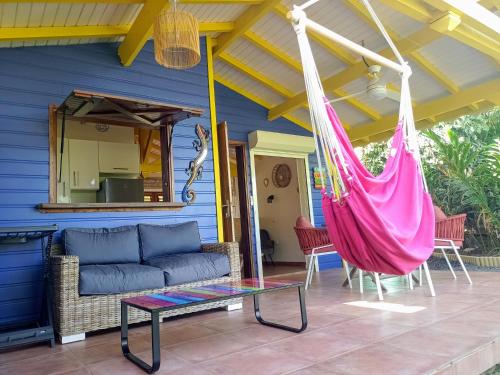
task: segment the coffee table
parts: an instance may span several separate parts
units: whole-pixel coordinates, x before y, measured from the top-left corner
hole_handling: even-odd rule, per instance
[[[269,279],[259,279],[251,278],[235,282],[222,283],[186,288],[180,288],[169,292],[126,298],[121,300],[121,345],[124,356],[142,369],[149,373],[157,371],[160,367],[160,349],[159,314],[165,311],[188,307],[223,300],[227,300],[249,296],[253,296],[255,316],[258,322],[264,325],[297,333],[304,331],[307,326],[307,318],[304,294],[304,282]],[[301,326],[297,328],[264,320],[261,313],[259,300],[260,294],[297,287],[298,292],[301,316]],[[151,366],[130,352],[128,340],[128,310],[129,306],[151,313],[152,361]]]

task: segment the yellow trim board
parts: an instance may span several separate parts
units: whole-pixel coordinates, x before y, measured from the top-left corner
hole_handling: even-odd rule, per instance
[[[214,173],[215,189],[216,211],[217,231],[217,235],[219,242],[224,242],[222,203],[220,173],[220,163],[218,143],[216,108],[215,96],[214,79],[213,57],[212,53],[213,47],[211,38],[207,37],[206,40],[207,67],[208,85],[210,108],[210,114],[213,155]]]
[[[127,35],[131,28],[130,25],[102,25],[98,26],[72,26],[50,27],[24,27],[0,28],[0,42],[19,41],[52,39],[85,38],[110,38],[119,37]],[[234,27],[233,22],[200,22],[199,27],[200,33],[207,33],[214,32],[218,33],[231,31]]]
[[[457,93],[419,104],[414,109],[414,117],[416,122],[428,119],[433,117],[439,119],[439,116],[461,109],[479,101],[484,100],[494,103],[500,103],[500,79],[497,79],[465,89]],[[350,138],[354,141],[367,137],[371,138],[376,135],[385,132],[394,128],[397,120],[397,114],[392,114],[383,117],[379,120],[366,124],[361,125],[348,131]]]

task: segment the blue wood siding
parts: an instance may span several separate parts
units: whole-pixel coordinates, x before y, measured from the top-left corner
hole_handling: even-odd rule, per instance
[[[310,132],[287,120],[282,118],[271,121],[267,121],[267,109],[224,86],[220,84],[216,83],[215,87],[216,95],[217,117],[218,122],[227,121],[229,134],[229,139],[237,141],[248,141],[248,134],[256,130],[261,130],[298,135],[311,136]],[[321,207],[321,195],[319,190],[315,190],[312,186],[312,196],[315,225],[320,226],[324,225],[324,219]],[[325,269],[340,267],[340,258],[336,255],[326,256],[320,258],[320,270]],[[316,157],[312,154],[309,158],[309,173],[311,173],[311,182],[313,182],[312,175],[312,170],[317,164]],[[251,185],[249,185],[250,193],[252,195]],[[254,220],[252,211],[252,222]],[[247,174],[250,176],[250,169]],[[253,234],[255,239],[255,230]]]
[[[211,150],[206,162],[202,180],[195,182],[197,201],[194,205],[176,212],[162,211],[91,213],[43,214],[34,209],[36,204],[48,201],[48,104],[61,103],[73,89],[103,92],[202,108],[205,114],[199,119],[191,119],[178,124],[174,131],[174,156],[176,200],[180,200],[180,193],[187,177],[184,170],[196,153],[191,146],[195,137],[194,124],[198,122],[209,129],[210,122],[205,42],[201,40],[202,62],[194,68],[186,71],[177,71],[161,67],[154,61],[151,42],[147,44],[131,67],[121,67],[117,57],[117,45],[108,44],[0,49],[0,226],[37,225],[57,223],[61,229],[68,227],[94,227],[127,225],[141,222],[156,223],[168,223],[198,220],[203,242],[215,241],[217,236],[216,228],[213,162]],[[40,252],[34,242],[16,250],[8,246],[0,246],[0,324],[10,323],[35,316],[38,312],[41,279]]]

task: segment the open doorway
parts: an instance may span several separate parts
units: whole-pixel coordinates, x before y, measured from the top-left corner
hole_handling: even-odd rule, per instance
[[[264,277],[305,271],[305,257],[299,246],[293,229],[297,218],[302,215],[309,218],[310,214],[309,199],[307,184],[307,172],[305,160],[301,158],[283,157],[263,155],[255,155],[255,181],[257,196],[259,231],[263,273]]]

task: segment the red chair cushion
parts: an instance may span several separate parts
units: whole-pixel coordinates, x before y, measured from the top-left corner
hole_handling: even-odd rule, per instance
[[[435,216],[435,220],[438,221],[442,220],[447,219],[447,215],[442,211],[440,207],[436,206],[434,206]]]
[[[315,254],[318,254],[323,253],[336,251],[333,245],[331,245],[331,246],[319,249],[315,251]],[[303,251],[305,255],[309,255],[312,253],[312,249],[306,249],[308,250],[303,250]]]
[[[296,221],[296,225],[294,225],[298,228],[313,228],[313,226],[309,220],[305,217],[303,216],[299,216]]]
[[[445,241],[435,240],[435,245],[433,246],[451,246],[449,242],[450,241]],[[455,246],[460,247],[458,248],[462,247],[463,243],[463,241],[454,241]]]

